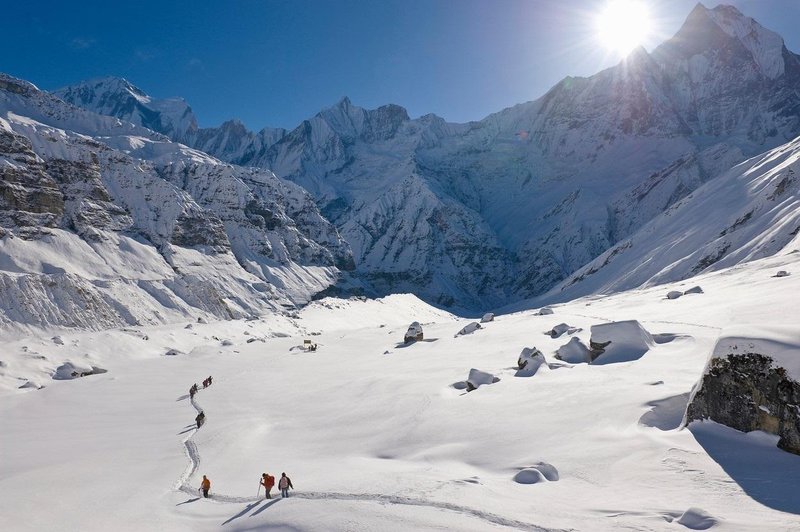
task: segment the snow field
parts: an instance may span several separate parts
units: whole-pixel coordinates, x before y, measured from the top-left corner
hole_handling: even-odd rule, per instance
[[[0,515],[13,530],[36,530],[54,526],[72,530],[192,530],[272,528],[289,530],[460,529],[680,530],[712,515],[715,530],[788,530],[800,526],[800,502],[790,488],[771,495],[764,485],[788,486],[800,473],[800,459],[776,449],[773,442],[705,423],[675,431],[688,394],[698,379],[723,327],[767,322],[776,327],[794,324],[799,316],[789,303],[798,286],[797,276],[773,279],[776,258],[702,278],[704,294],[668,301],[663,287],[570,302],[541,317],[529,311],[498,316],[477,334],[453,338],[468,322],[429,307],[412,296],[394,296],[381,301],[322,300],[293,315],[241,321],[83,333],[52,331],[10,342],[3,361],[0,443],[7,458],[0,463]],[[638,360],[598,365],[559,363],[552,355],[568,340],[541,334],[563,321],[581,329],[572,336],[587,344],[594,325],[636,319],[655,340]],[[193,433],[194,410],[185,397],[191,384],[213,374],[215,383],[196,397],[208,420],[191,439],[200,463],[187,483],[193,494],[177,490],[190,463],[182,442]],[[289,500],[267,503],[254,500],[261,472],[289,474],[296,488]],[[86,356],[109,372],[68,381],[46,381],[45,376],[68,358]],[[552,368],[529,377],[515,377],[521,349],[536,346]],[[468,393],[451,387],[474,367],[501,379]],[[558,481],[520,483],[514,478],[545,463],[557,470]],[[407,325],[416,319],[423,324],[426,340],[400,348]],[[26,375],[45,381],[43,390],[20,390],[12,385]],[[204,473],[212,480],[212,500],[197,500],[195,492]],[[319,344],[317,352],[290,350],[306,337]],[[47,360],[31,361],[21,347],[47,354]],[[166,357],[169,348],[185,353]],[[65,345],[52,341],[57,333]]]

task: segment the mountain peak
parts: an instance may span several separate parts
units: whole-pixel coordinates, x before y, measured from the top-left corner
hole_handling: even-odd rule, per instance
[[[655,54],[679,54],[687,58],[704,54],[710,51],[729,48],[731,44],[744,49],[743,53],[749,54],[750,58],[766,78],[776,79],[785,73],[784,51],[785,47],[781,36],[765,28],[752,18],[744,15],[735,7],[728,5],[720,5],[708,10],[702,3],[698,3],[674,37],[657,48]]]

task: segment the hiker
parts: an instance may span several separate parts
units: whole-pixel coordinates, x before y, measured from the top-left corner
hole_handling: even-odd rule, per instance
[[[204,388],[208,387],[208,380],[206,379],[204,380],[203,380],[202,384]]]
[[[266,499],[271,499],[271,490],[275,484],[275,480],[274,476],[270,475],[267,473],[263,473],[261,478],[260,485],[264,486],[266,495]]]
[[[190,399],[194,399],[193,398],[196,392],[194,386],[192,386],[189,391]]]
[[[210,375],[207,379],[208,385],[209,387],[212,383],[212,378]]]
[[[210,480],[205,476],[207,475],[203,475],[203,479],[201,483],[200,491],[204,492],[203,493],[204,498],[208,498],[208,493],[210,489],[211,485],[211,484]]]
[[[199,429],[204,422],[205,418],[204,412],[202,411],[196,416],[195,420],[197,424],[197,428]]]
[[[281,490],[281,494],[282,498],[290,496],[288,492],[289,488],[293,489],[292,483],[289,477],[287,477],[285,472],[283,472],[278,484],[279,489]]]

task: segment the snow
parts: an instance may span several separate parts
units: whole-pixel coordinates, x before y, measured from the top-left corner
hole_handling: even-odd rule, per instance
[[[0,515],[9,530],[71,529],[92,531],[113,529],[236,530],[289,526],[303,530],[393,529],[526,530],[671,530],[686,513],[685,526],[702,524],[701,510],[715,519],[714,530],[788,530],[800,527],[800,501],[795,490],[800,458],[775,448],[775,438],[740,433],[705,421],[680,431],[674,422],[719,338],[759,338],[790,353],[799,342],[792,330],[800,316],[792,303],[800,285],[797,276],[773,279],[775,269],[796,267],[797,255],[788,255],[702,276],[703,305],[664,304],[665,286],[564,303],[557,311],[564,321],[581,328],[570,341],[588,343],[593,326],[612,324],[603,338],[622,338],[648,351],[625,364],[542,365],[532,378],[516,378],[514,362],[533,334],[541,354],[550,358],[564,342],[536,333],[553,324],[533,310],[503,315],[475,336],[452,338],[452,331],[470,323],[404,294],[377,300],[322,299],[291,315],[271,314],[258,319],[183,323],[101,331],[49,330],[7,333],[0,368],[0,439],[5,458],[0,463]],[[288,500],[265,501],[253,492],[263,471],[291,476],[296,488]],[[62,382],[50,376],[66,360],[104,368],[108,372]],[[468,394],[451,386],[472,368],[501,379]],[[215,382],[194,398],[208,418],[200,431],[194,429],[195,408],[185,399],[186,389],[211,374]],[[422,321],[428,336],[439,340],[397,348],[409,322]],[[212,500],[198,499],[197,489],[203,473],[212,480]],[[315,353],[289,350],[309,336],[325,348]],[[223,348],[219,339],[230,339],[235,345]],[[653,335],[651,344],[636,323]],[[53,479],[69,479],[69,490]],[[517,482],[536,477],[535,485]],[[164,356],[171,348],[184,354]]]
[[[590,363],[592,360],[591,353],[588,347],[577,337],[573,337],[565,344],[558,348],[556,355],[557,358],[566,362],[574,364],[581,363]]]
[[[747,324],[725,329],[721,332],[720,337],[713,349],[710,359],[726,357],[731,354],[743,354],[754,353],[768,356],[774,360],[774,366],[784,368],[790,378],[800,382],[800,332],[794,326],[784,327],[766,323],[758,325]]]

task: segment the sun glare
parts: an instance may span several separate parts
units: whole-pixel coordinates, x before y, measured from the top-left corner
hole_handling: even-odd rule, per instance
[[[609,49],[624,55],[643,42],[648,36],[651,30],[650,16],[646,7],[642,1],[636,0],[610,0],[602,11],[597,17],[597,32],[600,42]]]

